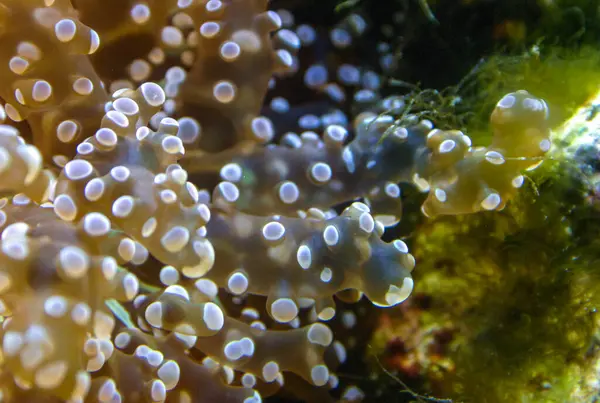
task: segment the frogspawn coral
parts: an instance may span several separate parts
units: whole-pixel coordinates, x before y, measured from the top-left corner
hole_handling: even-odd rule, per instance
[[[5,401],[256,402],[289,386],[285,376],[298,376],[322,399],[339,385],[334,368],[346,358],[345,347],[325,323],[336,318],[335,296],[356,302],[363,294],[377,306],[393,306],[407,299],[413,288],[411,273],[416,263],[403,240],[381,241],[386,227],[397,224],[401,214],[400,182],[414,183],[430,193],[422,208],[427,215],[464,213],[501,209],[523,182],[521,171],[538,162],[549,146],[546,103],[521,90],[502,98],[492,115],[493,141],[488,148],[473,148],[465,133],[436,130],[428,120],[401,127],[389,108],[401,110],[403,103],[396,97],[380,99],[378,74],[352,65],[304,64],[296,53],[322,40],[343,52],[367,29],[365,21],[354,13],[331,29],[327,38],[308,24],[295,25],[291,11],[269,11],[265,0],[96,1],[81,0],[0,0],[0,96],[4,102],[0,129],[1,229],[2,375],[1,393]],[[299,84],[291,78],[304,73],[301,86],[321,101],[305,104],[274,95]],[[238,314],[228,312],[229,301],[242,306],[249,295],[262,297],[263,307],[250,304]],[[133,43],[148,52],[144,56],[121,52]],[[352,114],[340,104],[349,96],[358,107]],[[361,397],[354,387],[341,396],[348,401]],[[122,75],[110,69],[111,63],[122,68]]]

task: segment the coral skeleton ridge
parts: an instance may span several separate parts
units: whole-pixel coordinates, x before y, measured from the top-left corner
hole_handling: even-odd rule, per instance
[[[381,235],[400,220],[402,207],[399,183],[413,183],[429,193],[421,209],[429,216],[502,209],[523,183],[523,171],[534,167],[550,147],[547,105],[523,90],[502,97],[491,116],[492,144],[475,148],[465,133],[435,129],[428,120],[401,127],[389,108],[403,109],[398,98],[381,96],[381,74],[391,67],[385,51],[376,66],[359,66],[341,59],[320,61],[308,56],[321,42],[342,55],[358,41],[369,26],[359,14],[351,14],[327,32],[295,21],[291,10],[269,10],[267,0],[0,0],[0,191],[0,307],[2,312],[0,392],[3,402],[255,402],[293,384],[287,377],[298,377],[315,395],[326,396],[341,385],[334,371],[346,358],[346,348],[327,323],[336,319],[336,297],[359,300],[363,295],[379,307],[398,305],[412,293],[415,260],[402,240],[385,243]],[[360,398],[356,387],[339,393],[346,401]],[[248,295],[262,297],[260,305],[246,304]],[[293,95],[302,92],[310,95],[305,101]]]

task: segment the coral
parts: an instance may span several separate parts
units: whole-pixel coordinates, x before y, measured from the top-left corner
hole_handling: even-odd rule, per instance
[[[196,0],[129,2],[81,0],[0,0],[0,96],[4,101],[0,139],[0,175],[3,200],[0,212],[0,289],[2,313],[2,397],[7,401],[128,401],[256,402],[281,390],[324,402],[340,383],[334,371],[347,358],[346,347],[325,322],[335,325],[337,300],[356,303],[364,294],[375,306],[397,306],[412,293],[415,260],[402,240],[382,241],[383,233],[401,219],[400,183],[413,183],[430,193],[422,208],[428,216],[463,214],[502,209],[522,184],[521,171],[532,168],[549,148],[547,105],[524,90],[503,96],[491,116],[492,143],[486,148],[473,148],[465,133],[433,129],[433,123],[415,117],[403,126],[389,109],[402,112],[403,99],[379,95],[379,74],[345,63],[345,52],[366,30],[366,21],[353,13],[329,30],[327,39],[308,24],[294,24],[292,12],[268,10],[266,0]],[[305,66],[306,49],[326,42],[339,51],[340,57]],[[303,75],[301,87],[311,95],[283,97],[287,86],[296,87],[293,76]],[[362,394],[352,387],[341,393],[344,400],[357,400]],[[132,54],[122,51],[138,41],[147,54]],[[351,310],[336,316],[352,328]],[[299,134],[278,129],[286,125],[298,128]],[[390,60],[386,60],[375,69],[386,70]],[[329,69],[337,69],[337,78],[329,78]]]

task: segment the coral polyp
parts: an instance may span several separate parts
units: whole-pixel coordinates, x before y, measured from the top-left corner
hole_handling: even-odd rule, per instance
[[[307,64],[314,47],[326,42],[343,55],[365,31],[367,22],[358,14],[350,14],[325,35],[307,24],[295,24],[290,10],[271,11],[266,0],[109,1],[81,0],[0,0],[0,96],[3,101],[0,131],[0,294],[3,319],[0,391],[4,401],[141,402],[258,402],[282,389],[326,398],[340,385],[335,368],[346,359],[346,348],[327,324],[336,318],[336,299],[358,301],[363,295],[376,306],[387,307],[402,303],[412,293],[415,260],[402,240],[382,241],[385,232],[402,218],[400,183],[410,183],[429,193],[421,209],[427,216],[464,214],[503,209],[523,183],[522,172],[537,165],[550,147],[547,104],[524,90],[502,97],[491,116],[492,143],[486,147],[473,147],[468,136],[457,130],[438,130],[426,119],[402,125],[395,114],[404,108],[398,97],[381,96],[379,72],[389,68],[389,57],[371,71],[335,60]],[[309,103],[294,99],[299,77]],[[350,401],[360,395],[351,387],[342,397]]]

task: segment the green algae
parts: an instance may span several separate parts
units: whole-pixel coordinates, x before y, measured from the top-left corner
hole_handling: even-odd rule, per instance
[[[537,170],[526,174],[525,185],[519,194],[503,211],[461,216],[449,216],[419,222],[409,243],[417,258],[418,268],[414,273],[416,294],[431,297],[431,307],[420,317],[424,328],[451,322],[457,330],[447,357],[455,364],[455,371],[435,382],[436,396],[451,398],[459,402],[544,402],[595,401],[599,351],[598,342],[600,291],[600,214],[598,188],[598,149],[589,143],[579,146],[583,135],[598,139],[595,99],[600,88],[600,51],[588,45],[571,48],[541,42],[519,55],[494,55],[484,60],[458,85],[442,91],[413,91],[411,107],[421,116],[433,120],[438,127],[459,127],[472,137],[475,145],[488,145],[490,137],[488,117],[496,99],[507,92],[524,88],[547,101],[550,106],[555,131],[553,149]],[[431,391],[433,380],[424,377],[421,391]],[[577,113],[583,116],[576,125],[562,125]],[[589,148],[586,161],[579,154],[585,146]]]
[[[600,303],[600,226],[598,207],[590,201],[589,184],[579,167],[559,154],[547,161],[530,177],[525,190],[503,211],[456,217],[443,217],[426,223],[419,229],[413,247],[420,268],[415,272],[416,292],[431,296],[432,304],[428,319],[433,322],[450,320],[458,330],[450,357],[456,365],[456,372],[445,379],[445,394],[460,401],[475,402],[555,402],[571,401],[577,381],[590,363],[587,357],[595,351],[594,336],[598,328],[597,308]]]

